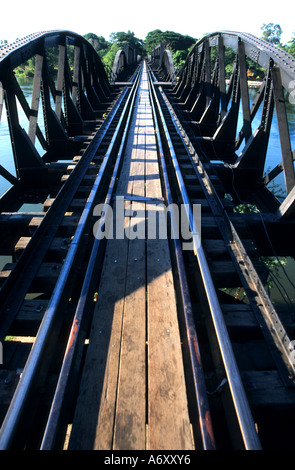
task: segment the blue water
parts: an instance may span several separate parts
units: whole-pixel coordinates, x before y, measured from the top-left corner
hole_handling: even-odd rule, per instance
[[[278,125],[276,112],[274,111],[272,123],[269,141],[265,166],[265,173],[267,173],[282,161],[281,146],[280,142]],[[290,103],[286,95],[286,109],[290,135],[291,147],[294,151],[295,147],[295,105]],[[284,177],[283,172],[270,183],[270,187],[276,195],[286,196]],[[252,132],[260,123],[262,109],[260,108],[252,123]],[[255,89],[250,89],[249,93],[250,99],[251,103],[255,95]]]
[[[0,127],[0,164],[13,175],[16,175],[12,148],[11,144],[6,110],[4,105],[1,118]],[[31,105],[33,82],[33,78],[26,78],[18,80],[20,85],[29,105]],[[20,125],[25,129],[27,133],[29,122],[19,102],[17,100],[17,105]],[[0,197],[12,186],[4,177],[0,176]],[[44,133],[44,125],[42,111],[42,104],[40,99],[40,103],[38,115],[38,123],[40,128]],[[36,147],[41,156],[44,152],[36,138]]]

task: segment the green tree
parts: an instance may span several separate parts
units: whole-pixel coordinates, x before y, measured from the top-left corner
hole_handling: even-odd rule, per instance
[[[133,31],[128,30],[127,32],[112,32],[108,42],[102,36],[98,36],[94,33],[87,33],[84,37],[91,43],[105,65],[107,65],[112,68],[115,57],[118,50],[123,48],[127,42],[131,47],[135,48],[138,54],[144,56],[151,53],[154,48],[161,42],[171,51],[176,69],[182,66],[185,61],[191,47],[196,43],[196,39],[190,36],[170,31],[163,32],[158,29],[148,33],[144,41],[136,37]]]
[[[110,47],[110,48],[105,51],[107,51],[103,56],[102,54],[101,58],[104,64],[108,66],[112,69],[117,51],[122,48],[121,47],[120,44],[116,42],[114,42]]]
[[[86,33],[88,34],[84,35],[84,38],[89,41],[97,52],[99,51],[108,49],[110,47],[110,43],[107,42],[103,36],[97,36],[96,34],[92,33]]]
[[[150,55],[153,49],[161,42],[162,42],[163,33],[162,32],[159,28],[148,33],[145,39],[145,49],[148,55]]]
[[[120,47],[118,48],[123,48],[125,43],[127,43],[132,47],[137,50],[138,53],[141,54],[143,53],[143,46],[144,42],[136,37],[133,31],[132,33],[129,29],[128,32],[114,32],[110,34],[110,40],[112,44],[116,44]]]
[[[184,64],[186,60],[187,56],[187,51],[183,50],[178,50],[174,52],[172,50],[172,54],[175,70],[179,70]]]
[[[275,45],[279,45],[281,40],[281,37],[283,32],[281,27],[279,24],[269,23],[267,24],[263,24],[261,28],[262,32],[263,30],[262,39],[263,39]]]
[[[172,31],[168,31],[162,32],[159,28],[148,33],[145,39],[145,49],[148,55],[151,54],[152,50],[160,43],[164,43],[166,47],[171,50],[172,54],[178,51],[185,51],[187,55],[189,49],[196,43],[196,39],[192,37],[187,35],[183,35]]]
[[[293,34],[293,39],[292,37],[290,41],[288,41],[288,42],[286,46],[285,45],[285,50],[290,54],[295,57],[295,31]]]

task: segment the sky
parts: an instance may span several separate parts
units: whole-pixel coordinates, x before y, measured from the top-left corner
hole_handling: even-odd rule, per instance
[[[265,1],[243,2],[236,0],[229,0],[225,1],[215,0],[200,2],[196,0],[180,0],[172,2],[164,2],[160,0],[149,0],[141,3],[137,0],[104,0],[103,2],[96,0],[66,2],[62,0],[52,0],[42,3],[38,0],[16,0],[3,2],[1,6],[1,16],[0,39],[6,39],[10,42],[36,32],[54,30],[68,30],[82,35],[91,32],[104,37],[108,41],[110,33],[131,30],[138,39],[145,39],[147,33],[155,29],[174,31],[181,34],[191,36],[197,39],[208,33],[223,30],[246,32],[261,37],[262,33],[261,28],[263,23],[272,23],[279,24],[283,30],[282,43],[287,43],[292,37],[295,32],[294,15],[294,8],[290,0],[279,0],[280,8],[270,9]],[[44,9],[46,2],[48,6]],[[242,11],[245,4],[245,11]]]

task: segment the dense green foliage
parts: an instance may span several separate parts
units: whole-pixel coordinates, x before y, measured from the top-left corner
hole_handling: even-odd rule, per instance
[[[285,50],[290,54],[295,57],[295,32],[293,38],[289,41],[288,42],[286,46],[284,46]]]
[[[267,24],[263,24],[261,28],[262,32],[263,30],[262,39],[263,39],[275,45],[280,45],[282,33],[283,33],[281,26],[279,24],[269,23]]]
[[[283,31],[280,25],[272,23],[268,23],[267,25],[265,24],[262,25],[261,30],[263,31],[262,38],[263,39],[285,50],[290,54],[295,57],[295,32],[293,33],[293,37],[285,45],[281,43],[281,38]]]
[[[196,39],[190,36],[170,31],[163,32],[157,28],[156,30],[149,32],[146,37],[144,43],[144,48],[146,52],[146,55],[150,55],[153,49],[160,43],[164,43],[167,49],[171,51],[174,62],[175,67],[176,71],[185,61],[189,51],[196,42]]]
[[[32,57],[14,70],[16,77],[33,77],[35,68],[35,57]],[[49,67],[50,71],[55,71],[57,74],[58,64],[58,57],[59,53],[58,46],[51,48],[46,50],[46,57]],[[74,47],[70,45],[67,49],[67,57],[70,68],[73,68],[74,56]]]
[[[196,39],[186,35],[182,35],[172,31],[163,32],[158,29],[148,33],[144,41],[136,38],[133,32],[129,31],[127,33],[123,32],[118,32],[110,34],[110,40],[108,43],[103,37],[99,37],[92,33],[88,33],[84,37],[91,43],[98,53],[105,65],[112,66],[117,51],[123,48],[126,42],[136,49],[139,55],[144,56],[150,55],[153,49],[161,42],[165,44],[167,48],[171,50],[176,68],[182,65],[185,61],[189,50],[195,43]]]
[[[106,65],[112,66],[116,52],[123,47],[123,43],[127,42],[135,48],[141,56],[149,56],[154,48],[161,42],[165,44],[166,48],[170,50],[173,58],[176,71],[183,65],[190,50],[198,40],[188,35],[184,35],[171,31],[163,31],[157,29],[148,33],[144,41],[135,37],[134,33],[129,31],[126,33],[120,32],[111,34],[109,42],[102,38],[90,33],[84,37],[89,40],[88,35],[96,38],[89,41],[95,46],[95,41],[97,45],[96,49],[101,58]],[[281,44],[282,29],[280,25],[271,23],[261,25],[263,39],[282,48],[295,57],[295,32],[292,39],[285,45]],[[227,47],[225,52],[226,58],[226,75],[229,76],[235,59],[235,52]],[[255,78],[263,77],[263,69],[249,59],[248,64],[249,69],[254,71]],[[212,61],[214,58],[214,51],[212,55]]]

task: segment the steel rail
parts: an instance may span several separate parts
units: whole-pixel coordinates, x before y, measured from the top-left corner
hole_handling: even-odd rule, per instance
[[[2,287],[0,293],[0,301],[1,305],[0,310],[1,319],[0,332],[0,340],[6,335],[7,327],[20,307],[31,283],[38,270],[43,259],[55,235],[58,226],[84,177],[95,154],[110,128],[112,122],[124,101],[127,90],[124,90],[117,100],[113,108],[110,112],[92,140],[87,147],[72,173],[60,190],[48,211],[46,212],[43,222],[34,233],[30,242]]]
[[[70,376],[76,356],[80,338],[83,320],[85,316],[85,311],[94,293],[93,289],[95,284],[97,273],[97,266],[100,259],[99,254],[102,239],[95,236],[95,238],[85,276],[78,303],[72,324],[64,357],[63,362],[47,422],[40,449],[43,450],[49,450],[55,448],[55,442],[63,406],[66,399],[66,393],[70,380]],[[102,212],[102,216],[99,222],[98,232],[101,234],[106,221],[108,210],[111,204],[116,183],[117,180],[130,125],[132,115],[134,111],[133,105],[136,97],[140,79],[140,74],[138,74],[133,86],[124,110],[125,115],[128,111],[128,115],[115,165]],[[99,180],[94,186],[92,191],[96,192],[96,188],[100,183],[100,177]],[[111,153],[114,142],[112,142],[107,153]],[[67,408],[70,403],[67,402]]]
[[[191,229],[194,248],[194,253],[197,259],[208,303],[225,370],[242,437],[246,450],[261,450],[261,445],[253,418],[236,361],[220,304],[203,247],[199,238],[199,233],[194,233],[193,214],[190,200],[187,193],[177,158],[170,135],[161,107],[157,107],[166,138],[179,189],[184,203],[187,210],[187,216]],[[171,114],[169,108],[168,108],[173,124],[177,130],[175,119]],[[158,91],[163,95],[162,89]]]
[[[187,151],[187,154],[192,164],[194,171],[205,194],[213,214],[214,214],[222,236],[228,248],[229,253],[239,276],[259,325],[270,348],[277,367],[282,379],[287,386],[294,387],[295,373],[295,368],[290,351],[291,340],[279,317],[250,258],[247,254],[243,244],[234,226],[217,193],[194,148],[181,124],[174,113],[167,99],[165,100],[171,116],[175,115],[175,127],[182,142],[190,148],[191,152]]]
[[[287,91],[291,81],[295,79],[295,58],[287,52],[279,47],[268,42],[249,33],[243,32],[240,33],[236,32],[235,34],[245,42],[246,49],[245,51],[248,56],[266,68],[268,67],[269,59],[270,58],[280,67],[282,75],[283,84]],[[228,31],[219,31],[224,37],[229,36],[235,32]]]
[[[96,196],[102,180],[106,172],[111,156],[111,151],[120,131],[121,131],[131,95],[129,94],[122,113],[106,155],[101,166],[93,187],[81,216],[79,223],[56,284],[48,306],[37,334],[36,338],[10,405],[2,425],[0,432],[0,449],[4,450],[9,449],[12,444],[17,427],[29,396],[30,391],[39,368],[44,356],[54,320],[56,318],[70,275],[73,265],[78,253],[85,227],[91,215]],[[91,161],[101,142],[102,138],[98,132],[89,145],[83,154],[85,159],[90,147],[92,157]],[[119,107],[118,103],[112,115],[114,117]],[[109,128],[112,118],[106,127]]]
[[[178,232],[178,228],[174,212],[171,210],[171,224],[174,235],[173,237],[174,247],[181,293],[182,308],[184,313],[188,343],[194,383],[199,419],[199,423],[202,440],[203,450],[212,450],[216,449],[215,441],[205,381],[197,334],[194,321],[191,302],[180,241],[176,235]],[[169,206],[173,203],[173,199],[168,176],[158,121],[156,111],[156,106],[159,107],[159,105],[151,76],[149,73],[150,78],[149,82],[151,103],[155,128],[159,150],[161,170],[163,175],[166,200]]]

